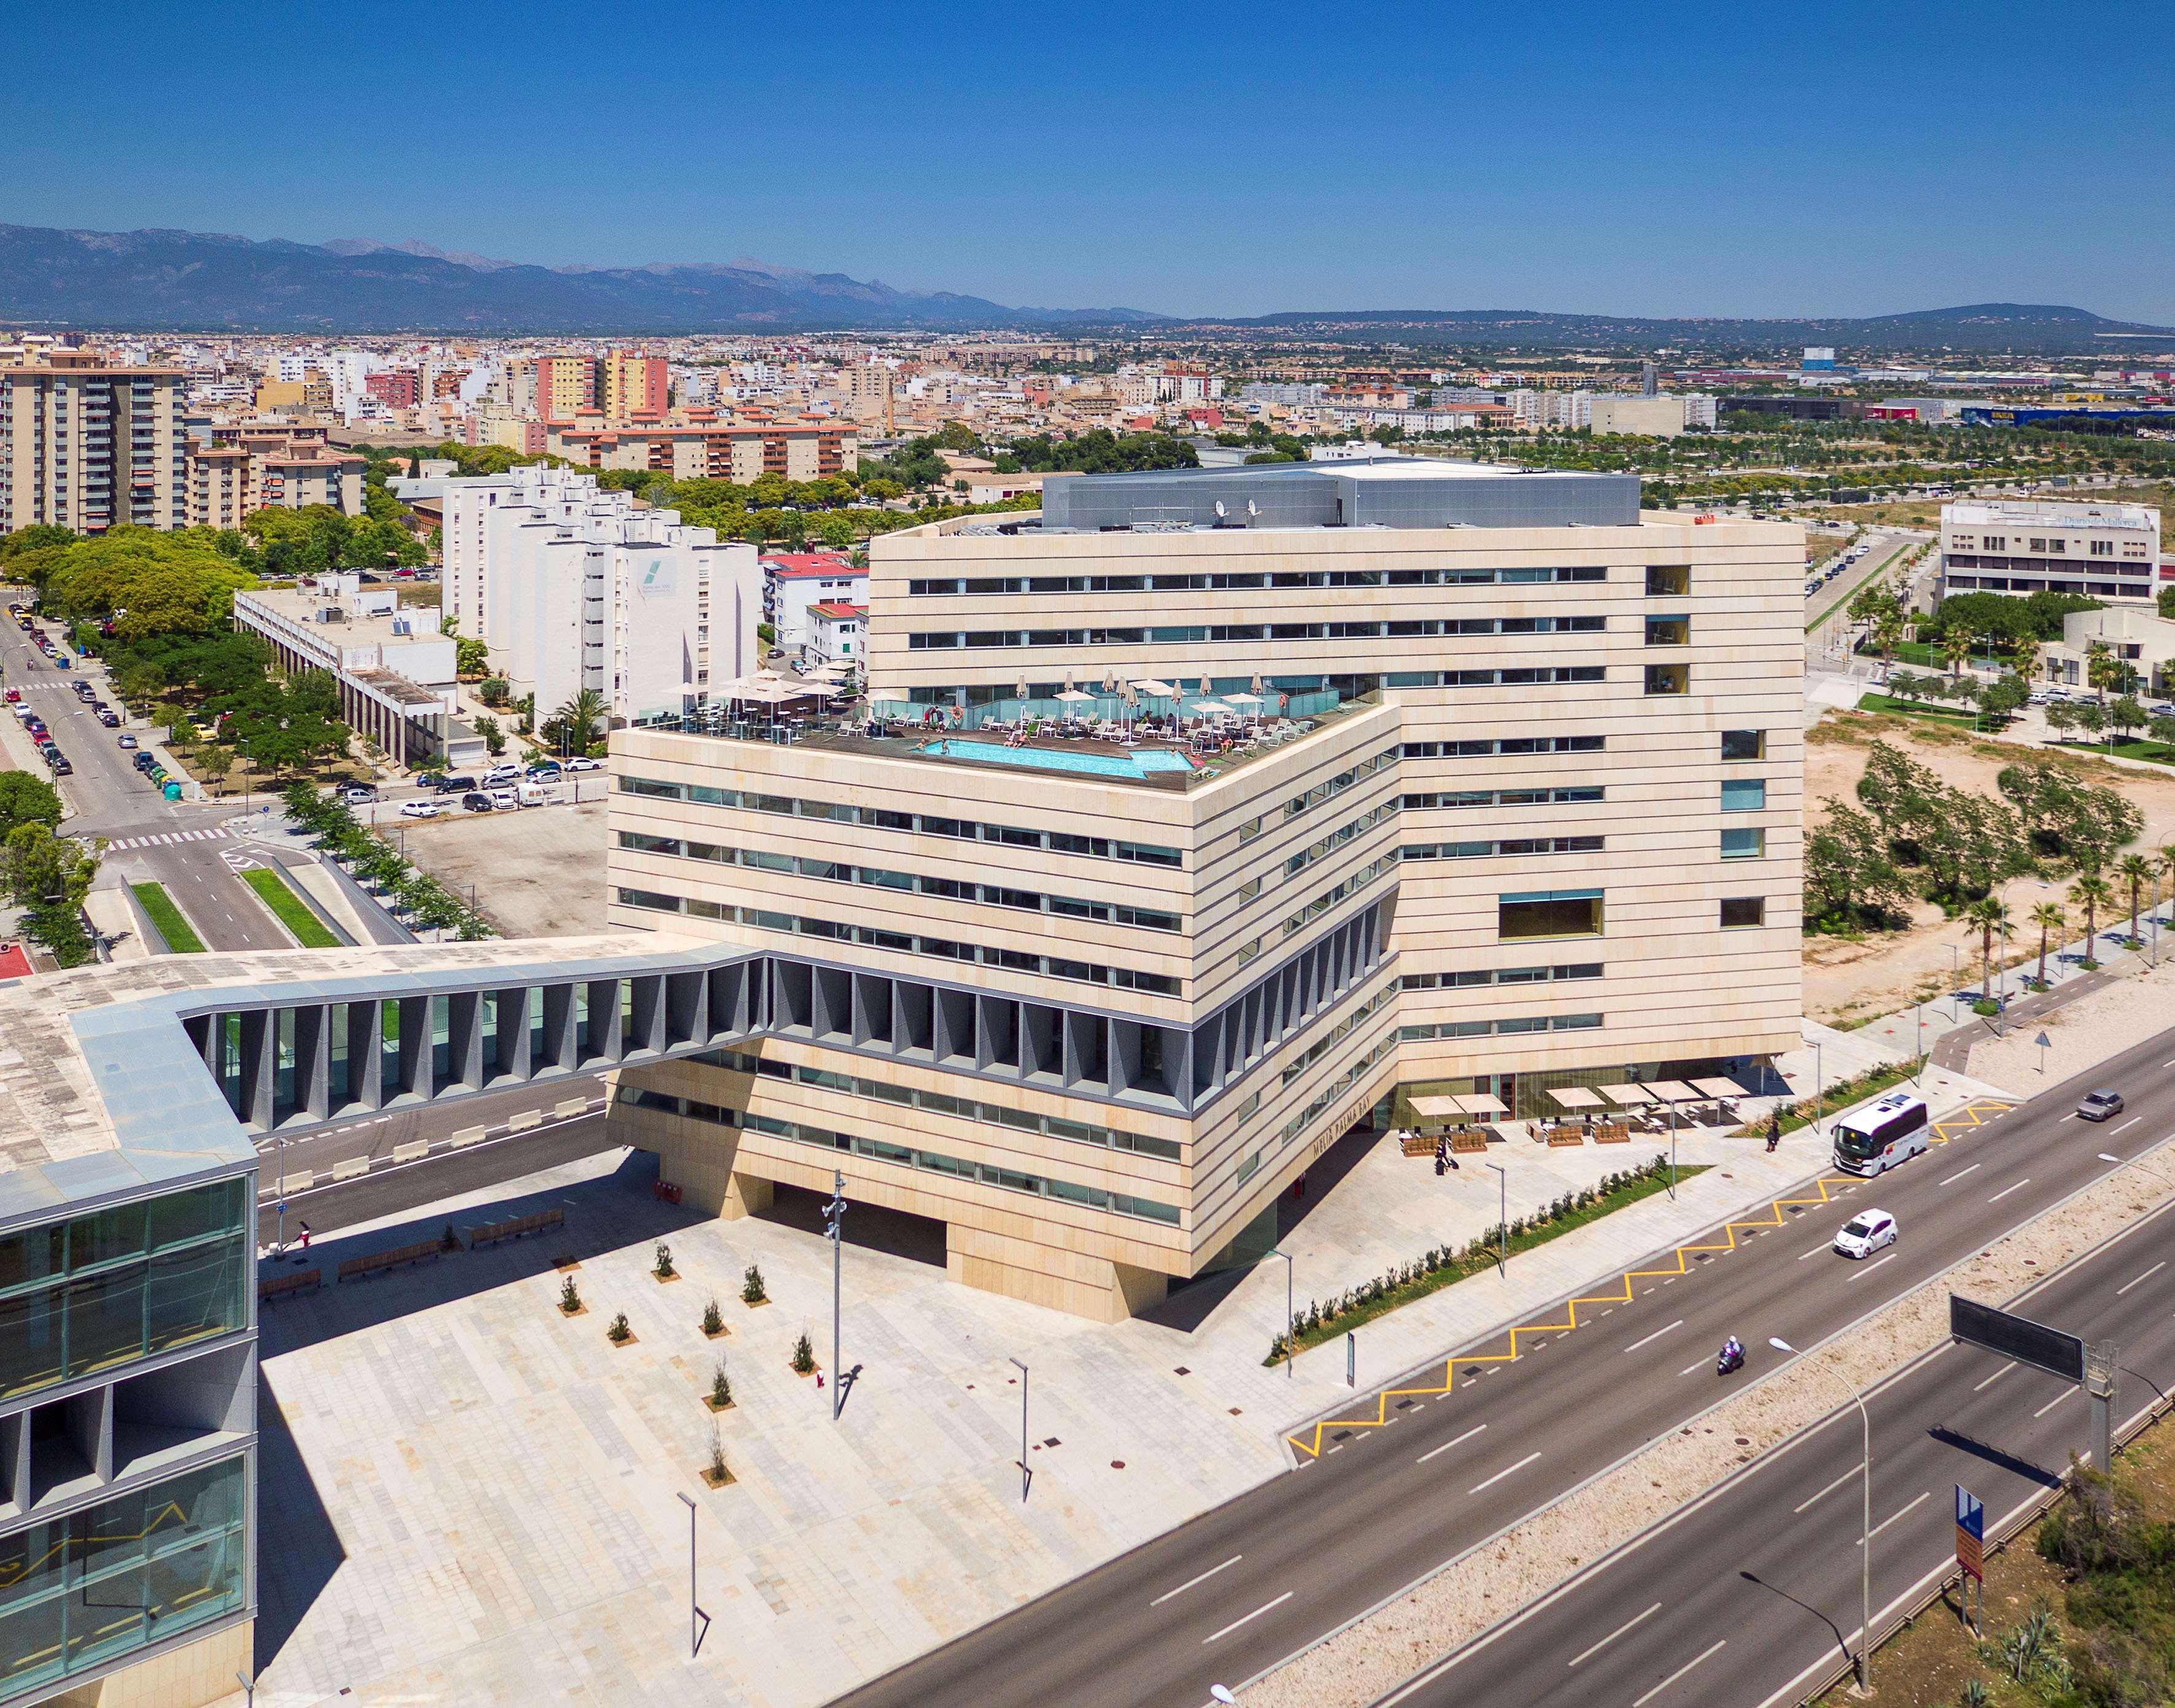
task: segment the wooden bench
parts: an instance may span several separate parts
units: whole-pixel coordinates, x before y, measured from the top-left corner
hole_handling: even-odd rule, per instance
[[[444,1250],[439,1239],[430,1240],[341,1261],[338,1267],[338,1280],[343,1283],[442,1255]]]
[[[1629,1142],[1630,1136],[1628,1129],[1622,1122],[1597,1123],[1594,1130],[1595,1141],[1602,1144]]]
[[[556,1207],[498,1223],[469,1228],[468,1247],[472,1250],[484,1245],[563,1227],[565,1220],[564,1207]]]
[[[1470,1129],[1454,1131],[1450,1136],[1451,1150],[1455,1152],[1464,1154],[1485,1152],[1488,1142],[1487,1135],[1482,1131]]]
[[[1401,1149],[1406,1158],[1420,1158],[1431,1157],[1435,1153],[1439,1141],[1435,1136],[1409,1131],[1403,1134],[1401,1140]]]
[[[1581,1146],[1586,1141],[1582,1130],[1576,1126],[1557,1126],[1544,1130],[1547,1141],[1551,1147]]]
[[[260,1276],[258,1288],[259,1302],[268,1302],[319,1288],[323,1285],[322,1268],[313,1266],[290,1273]]]

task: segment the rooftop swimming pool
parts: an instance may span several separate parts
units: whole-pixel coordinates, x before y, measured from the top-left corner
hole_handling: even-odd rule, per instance
[[[1136,779],[1153,773],[1191,771],[1195,768],[1184,755],[1163,748],[1143,748],[1120,754],[1089,753],[1039,747],[1011,748],[990,742],[945,739],[916,750],[922,756],[961,758],[1066,773]]]

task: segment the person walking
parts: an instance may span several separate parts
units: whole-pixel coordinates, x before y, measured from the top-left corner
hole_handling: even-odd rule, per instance
[[[1766,1152],[1771,1154],[1776,1151],[1782,1135],[1782,1126],[1778,1112],[1773,1112],[1771,1115],[1766,1137]]]

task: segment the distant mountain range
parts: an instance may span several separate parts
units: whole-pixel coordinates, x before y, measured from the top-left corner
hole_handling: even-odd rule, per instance
[[[344,240],[323,246],[160,229],[117,234],[0,225],[0,323],[139,330],[533,333],[671,333],[843,329],[1100,327],[1154,323],[1161,317],[1131,309],[1019,309],[957,293],[915,291],[752,262],[551,268],[410,244]]]
[[[1733,355],[1794,359],[1798,345],[1834,344],[1847,358],[1913,352],[2139,355],[2175,345],[2175,329],[2112,320],[2070,306],[1991,303],[1860,318],[1663,318],[1504,309],[1316,310],[1250,317],[1179,319],[1132,308],[1015,308],[971,295],[914,290],[752,261],[548,268],[408,242],[344,238],[322,246],[164,230],[112,233],[0,225],[0,324],[54,329],[275,332],[545,333],[1014,329],[1042,330],[1147,329],[1208,337],[1247,335],[1507,350],[1676,350],[1714,361]]]

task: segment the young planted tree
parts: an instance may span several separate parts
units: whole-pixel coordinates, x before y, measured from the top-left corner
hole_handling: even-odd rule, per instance
[[[2121,859],[2115,869],[2115,876],[2127,887],[2129,897],[2129,938],[2134,946],[2139,936],[2138,921],[2140,891],[2154,879],[2154,867],[2151,859],[2140,854],[2132,853]]]
[[[2096,960],[2093,945],[2096,941],[2096,919],[2099,910],[2113,900],[2113,892],[2106,880],[2096,871],[2088,871],[2072,882],[2069,894],[2069,902],[2084,908],[2086,914],[2086,958],[2088,962]]]
[[[1991,894],[1976,899],[1966,910],[1964,918],[1971,927],[1980,933],[1982,942],[1982,979],[1981,1001],[1991,1001],[1993,978],[1991,962],[1993,947],[1997,937],[2005,942],[2014,935],[2007,905]]]
[[[2051,934],[2060,931],[2066,924],[2066,914],[2058,902],[2044,901],[2034,906],[2029,916],[2029,922],[2039,929],[2041,935],[2035,984],[2042,990],[2047,986],[2046,962]]]

